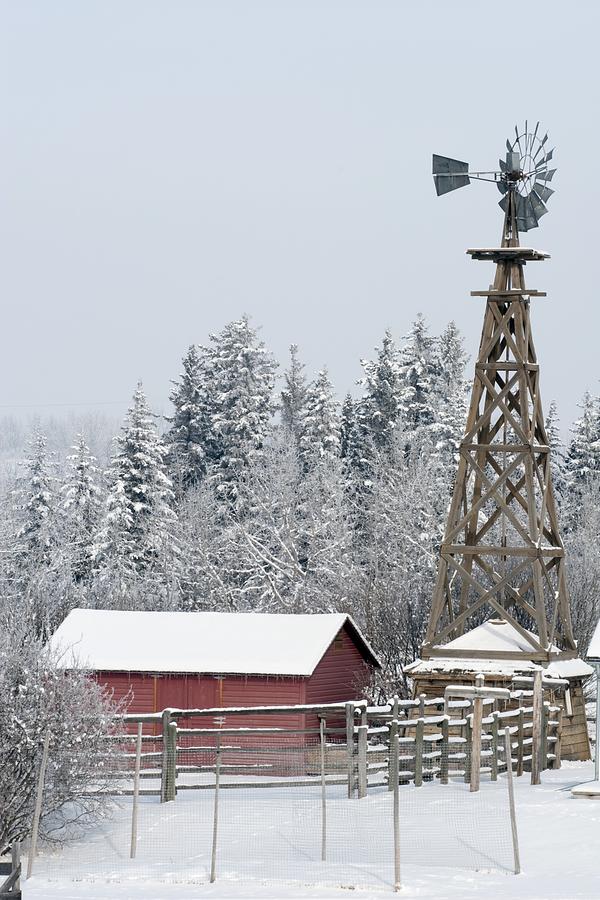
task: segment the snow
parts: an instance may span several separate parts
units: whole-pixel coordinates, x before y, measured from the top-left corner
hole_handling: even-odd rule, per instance
[[[503,620],[489,620],[438,649],[451,649],[503,652],[512,653],[533,651],[533,647],[510,623]],[[536,670],[538,664],[533,661],[513,659],[489,659],[437,657],[423,661],[419,659],[407,666],[405,671],[412,676],[438,672],[453,672],[460,671],[487,674],[495,674],[511,676],[516,673]],[[594,670],[581,659],[553,660],[546,668],[547,674],[565,678],[588,677]],[[552,650],[559,653],[558,648],[552,645]]]
[[[591,640],[587,653],[587,659],[591,660],[595,662],[600,662],[600,620],[599,620]]]
[[[177,672],[310,676],[340,629],[348,622],[360,634],[349,616],[342,614],[279,614],[192,612],[159,612],[74,609],[49,640],[49,650],[59,655],[61,667],[100,671]],[[376,656],[363,638],[368,654]]]
[[[496,785],[484,780],[480,794],[469,796],[466,784],[446,805],[442,801],[446,787],[438,784],[401,788],[400,797],[402,897],[406,900],[502,900],[590,900],[600,895],[598,860],[600,851],[599,806],[596,801],[573,798],[569,789],[592,776],[591,763],[565,763],[557,772],[543,772],[542,785],[531,787],[527,774],[515,780],[515,791],[522,874],[517,877],[493,864],[495,838],[506,848],[510,826],[506,818],[506,785],[502,776]],[[257,809],[249,810],[244,831],[231,819],[226,804],[246,791],[228,791],[223,803],[216,884],[208,885],[206,839],[210,834],[211,817],[200,813],[196,792],[181,794],[173,804],[142,803],[138,828],[138,860],[128,861],[129,808],[106,829],[102,850],[93,837],[72,845],[56,856],[41,852],[31,879],[23,883],[23,900],[193,900],[204,898],[264,898],[268,900],[345,900],[349,889],[315,881],[321,866],[306,855],[289,873],[288,883],[281,877],[290,859],[289,848],[265,818],[256,818]],[[382,863],[378,878],[353,892],[355,897],[374,898],[390,895],[389,832],[390,794],[371,793],[366,800],[344,800],[339,809],[348,815],[347,828],[352,830],[361,817],[364,821],[355,842],[346,851],[342,883],[349,886],[365,861],[365,854]],[[464,825],[462,803],[473,799],[480,809],[496,815],[496,823],[490,830],[490,815],[478,837],[477,845],[492,855],[492,863],[475,869],[459,868],[460,856],[448,858],[453,847],[468,853],[447,830],[449,822]],[[265,815],[276,810],[284,816],[283,797],[269,791],[254,791]],[[212,792],[202,792],[204,801],[210,808]],[[441,866],[431,864],[441,854]],[[332,803],[332,826],[336,812]]]

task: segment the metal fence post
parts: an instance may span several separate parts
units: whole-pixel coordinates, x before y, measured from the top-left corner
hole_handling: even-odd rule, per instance
[[[510,733],[510,728],[507,726],[504,731],[505,750],[505,754],[508,761],[507,771],[507,776],[512,837],[514,861],[514,870],[515,874],[520,874],[520,861],[516,820],[516,816],[514,794],[514,787],[512,765],[512,745]]]
[[[399,780],[397,777],[394,782],[393,793],[393,820],[394,842],[394,888],[395,892],[400,891],[401,887],[400,854],[400,833],[399,810]],[[399,772],[399,737],[396,729],[391,745],[391,750],[392,754],[395,758],[395,769]]]
[[[326,790],[326,719],[320,718],[320,751],[321,773],[322,822],[321,857],[322,861],[326,861],[327,827]]]
[[[499,713],[495,710],[492,715],[493,719],[491,728],[492,738],[491,747],[492,751],[491,762],[491,780],[496,782],[498,778],[499,746]]]
[[[33,823],[32,828],[31,844],[28,856],[27,875],[27,879],[31,876],[33,869],[33,864],[37,849],[37,844],[43,797],[43,793],[49,749],[50,733],[48,728],[45,734],[41,761],[38,779]]]
[[[218,816],[220,783],[221,753],[221,737],[217,734],[216,741],[215,778],[215,793],[214,804],[213,827],[211,855],[210,883],[214,883],[216,879],[216,863],[218,830]]]
[[[142,736],[142,722],[139,722],[137,732],[134,780],[134,786],[132,812],[131,837],[130,858],[135,858],[137,846],[137,832],[138,810],[139,794],[140,772],[141,758]]]

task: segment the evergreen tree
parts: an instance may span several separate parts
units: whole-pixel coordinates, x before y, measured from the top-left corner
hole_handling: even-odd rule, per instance
[[[53,543],[53,534],[55,503],[54,479],[50,471],[46,437],[40,431],[36,431],[29,443],[29,456],[25,463],[26,472],[19,495],[18,507],[21,523],[17,533],[17,538],[25,558],[34,558],[39,562],[48,563]]]
[[[167,449],[166,459],[169,472],[181,492],[199,483],[206,471],[207,459],[211,457],[212,445],[209,417],[209,400],[207,390],[206,357],[192,344],[181,362],[183,370],[170,395],[170,399],[175,408],[174,416],[166,418],[172,424],[164,439]]]
[[[565,455],[564,446],[560,434],[559,422],[556,402],[553,400],[550,404],[545,422],[545,427],[549,445],[551,450],[551,460],[552,480],[556,495],[559,502],[564,498],[566,484]]]
[[[62,497],[61,507],[65,542],[70,550],[72,574],[77,581],[90,577],[92,567],[94,542],[101,514],[102,501],[100,488],[98,484],[99,471],[95,464],[96,460],[91,454],[83,435],[78,434],[74,448],[74,453],[66,458],[69,466],[66,480],[61,489]]]
[[[437,397],[439,391],[440,365],[437,355],[436,340],[430,336],[423,316],[419,314],[406,338],[406,342],[400,353],[400,382],[399,405],[404,430],[408,435],[420,428],[430,426],[435,420],[435,409]]]
[[[438,357],[440,369],[440,389],[446,398],[456,391],[463,387],[464,372],[467,358],[464,348],[464,341],[454,321],[450,321],[438,339]]]
[[[586,392],[581,405],[582,415],[574,424],[572,431],[573,436],[570,444],[566,462],[567,477],[571,486],[575,487],[600,473],[600,401]]]
[[[376,361],[361,360],[365,375],[360,383],[364,386],[364,393],[357,407],[357,421],[376,449],[389,452],[391,449],[393,432],[399,418],[401,385],[400,380],[400,367],[398,353],[389,330],[385,333],[381,349],[377,351]]]
[[[302,419],[304,412],[307,390],[306,379],[304,373],[305,365],[299,361],[297,345],[292,344],[290,348],[290,355],[291,359],[289,368],[284,374],[285,386],[281,393],[281,418],[282,424],[288,433],[293,436],[294,440],[299,444],[302,426]]]
[[[234,501],[237,496],[239,483],[249,462],[261,452],[271,426],[271,421],[275,408],[273,393],[277,363],[258,338],[256,330],[251,327],[246,316],[240,320],[232,322],[218,335],[211,335],[212,345],[209,356],[209,383],[210,409],[209,416],[214,444],[215,463],[213,473],[219,495]]]
[[[329,379],[327,369],[323,368],[318,374],[315,380],[308,386],[300,440],[300,452],[302,461],[306,471],[310,470],[318,460],[326,456],[336,460],[340,455],[340,421],[338,405],[333,393],[333,387]]]
[[[110,560],[120,561],[125,569],[139,573],[160,568],[175,555],[174,533],[176,518],[173,508],[172,484],[165,473],[164,448],[157,432],[154,415],[150,412],[141,384],[138,384],[120,436],[116,438],[116,447],[108,472],[109,486],[104,519],[97,543],[95,557],[100,565],[110,564]]]

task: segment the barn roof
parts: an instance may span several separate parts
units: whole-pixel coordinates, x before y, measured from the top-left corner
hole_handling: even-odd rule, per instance
[[[441,649],[484,651],[515,653],[532,651],[532,645],[506,620],[489,620],[444,645]],[[512,675],[516,673],[534,670],[538,664],[526,659],[493,659],[442,657],[433,657],[423,661],[418,659],[406,667],[406,671],[412,677],[427,674],[462,671],[472,673]],[[547,667],[548,673],[558,677],[585,677],[592,673],[593,669],[580,659],[568,659],[566,660],[553,660]],[[558,648],[553,646],[553,650],[558,652]]]
[[[344,614],[277,614],[198,612],[162,612],[73,609],[48,642],[50,650],[59,656],[61,667],[98,671],[158,672],[310,676],[341,628],[346,625],[366,660],[379,667],[376,655],[350,617]]]

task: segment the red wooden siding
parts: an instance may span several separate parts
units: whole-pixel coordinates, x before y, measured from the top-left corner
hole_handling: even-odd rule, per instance
[[[330,645],[310,677],[191,674],[166,673],[153,675],[136,673],[98,672],[95,678],[114,692],[115,700],[130,696],[129,713],[159,712],[166,708],[180,709],[221,707],[286,706],[337,702],[361,698],[371,668],[357,645],[352,631],[344,626]],[[223,727],[263,726],[296,729],[318,727],[317,717],[298,714],[257,716],[253,717],[232,714],[221,717]],[[298,747],[305,743],[304,736],[249,735],[235,738],[239,746],[278,744]],[[181,728],[214,727],[216,723],[204,717],[180,720]],[[183,736],[179,746],[196,745],[201,737]],[[161,733],[161,724],[143,727],[146,734]],[[327,718],[330,725],[343,725],[343,716]],[[201,740],[202,745],[212,745],[212,739],[204,736]],[[311,735],[305,742],[312,745],[317,739]],[[240,758],[250,762],[248,754]]]
[[[336,702],[346,700],[360,699],[369,676],[369,667],[345,625],[329,647],[307,682],[306,691],[306,700],[308,704]]]

